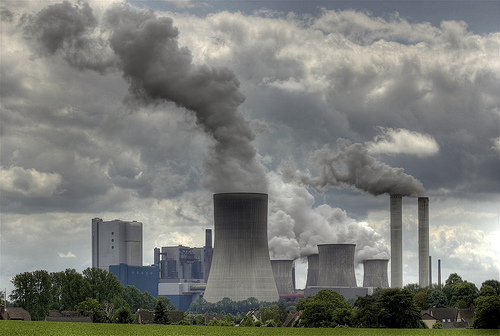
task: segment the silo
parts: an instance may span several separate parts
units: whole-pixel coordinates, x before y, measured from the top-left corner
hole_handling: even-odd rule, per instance
[[[421,288],[429,286],[429,197],[418,197],[418,233],[419,267],[419,284]]]
[[[295,294],[295,289],[293,279],[294,268],[293,264],[293,260],[271,260],[271,263],[273,274],[278,292],[278,294]]]
[[[319,258],[319,267],[318,286],[327,287],[331,286],[336,287],[357,287],[354,266],[355,244],[318,244]]]
[[[402,288],[403,280],[403,276],[402,267],[403,263],[402,252],[402,195],[394,195],[390,195],[390,223],[391,245],[391,288]]]
[[[363,287],[389,288],[388,279],[388,274],[387,272],[389,259],[369,259],[363,261],[364,271]]]
[[[308,263],[308,265],[306,287],[317,286],[318,282],[319,270],[319,254],[312,254],[307,257]]]
[[[217,302],[227,297],[234,301],[241,301],[253,296],[260,301],[275,302],[279,297],[270,262],[267,234],[267,221],[268,195],[260,193],[222,193],[214,195],[214,250],[211,268],[204,296],[208,302]]]

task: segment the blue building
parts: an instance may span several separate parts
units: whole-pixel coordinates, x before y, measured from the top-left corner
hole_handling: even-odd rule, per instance
[[[159,296],[158,295],[159,273],[159,269],[157,265],[147,266],[133,266],[122,263],[118,265],[109,265],[109,272],[113,273],[124,286],[128,286],[129,285],[134,286],[142,292],[146,291],[155,297]]]

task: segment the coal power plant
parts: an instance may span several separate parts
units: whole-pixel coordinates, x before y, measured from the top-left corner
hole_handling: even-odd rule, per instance
[[[260,301],[274,302],[280,299],[272,271],[269,253],[267,231],[268,203],[268,195],[261,193],[222,193],[213,195],[214,207],[214,249],[211,268],[204,296],[205,300],[209,302],[217,302],[227,297],[234,301],[239,301],[254,297]]]
[[[351,287],[357,287],[354,268],[355,244],[318,244],[319,258],[319,267],[318,286]]]

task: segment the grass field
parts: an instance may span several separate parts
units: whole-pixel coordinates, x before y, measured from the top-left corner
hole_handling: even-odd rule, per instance
[[[500,335],[500,330],[448,330],[384,329],[350,329],[346,328],[336,329],[324,329],[310,328],[306,329],[290,328],[272,328],[216,327],[191,326],[137,325],[103,324],[79,323],[41,322],[7,321],[0,321],[0,335],[18,336],[63,336],[104,335],[109,336],[113,335],[162,336],[168,335],[177,336],[203,336],[226,335],[232,336],[249,335],[265,336],[270,335],[276,336],[313,335],[371,336],[414,336],[425,335],[460,336],[478,336]]]

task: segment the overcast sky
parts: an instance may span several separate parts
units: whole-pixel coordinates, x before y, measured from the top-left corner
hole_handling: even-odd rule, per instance
[[[269,192],[269,242],[271,258],[302,258],[314,252],[317,243],[356,243],[357,282],[362,285],[362,259],[390,256],[389,193],[403,193],[403,283],[418,283],[417,196],[430,197],[430,253],[433,259],[433,281],[437,283],[437,259],[442,261],[443,281],[454,272],[479,286],[486,279],[500,280],[500,178],[500,2],[488,1],[241,1],[137,1],[123,2],[101,1],[3,1],[0,11],[1,26],[0,171],[1,241],[0,288],[13,289],[9,279],[19,273],[41,269],[53,272],[73,268],[80,272],[91,265],[91,218],[143,221],[144,235],[144,264],[153,263],[153,248],[172,245],[204,246],[204,229],[213,227],[212,193],[242,191]],[[306,265],[298,259],[297,287],[304,287]]]

